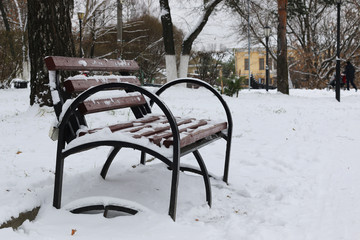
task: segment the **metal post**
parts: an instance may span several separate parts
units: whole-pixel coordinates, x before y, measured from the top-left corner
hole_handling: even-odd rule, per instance
[[[341,0],[338,0],[337,3],[337,48],[336,67],[336,98],[340,103],[340,82],[341,78],[340,73],[340,14]]]
[[[80,54],[79,55],[81,59],[82,55],[82,21],[84,17],[84,12],[82,11],[80,11],[76,14],[78,14],[79,23],[80,37],[80,47],[79,45],[80,49],[79,50]]]
[[[268,42],[269,38],[270,37],[266,36],[266,91],[268,91],[269,87],[269,67],[268,63],[269,65],[268,60]]]
[[[248,10],[248,30],[247,28],[248,34],[248,65],[249,63],[248,68],[249,72],[248,87],[250,91],[251,85],[251,81],[250,79],[251,77],[250,64],[251,66],[250,61],[250,4],[249,0],[247,0]]]
[[[122,36],[123,30],[123,14],[122,16],[123,5],[122,0],[117,0],[117,38],[118,52],[118,56],[116,57],[120,58],[122,57],[123,49],[123,34]]]
[[[79,55],[81,59],[82,57],[82,19],[79,19],[80,33],[80,50],[79,48],[80,54]]]

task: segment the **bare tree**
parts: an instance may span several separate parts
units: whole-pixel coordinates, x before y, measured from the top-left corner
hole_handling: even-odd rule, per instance
[[[0,85],[3,85],[3,87],[8,87],[11,79],[21,74],[22,68],[27,59],[27,40],[25,35],[26,31],[26,4],[24,0],[17,0],[5,1],[1,0],[0,3],[0,73]]]
[[[228,54],[228,52],[224,51],[219,51],[214,50],[210,51],[205,51],[193,52],[191,55],[191,62],[195,64],[198,74],[199,78],[207,82],[212,85],[215,85],[219,76],[221,65],[224,59]]]
[[[176,62],[175,47],[173,30],[173,26],[171,17],[170,8],[168,0],[160,0],[161,16],[162,25],[163,31],[163,39],[165,50],[166,56],[165,54],[166,67],[167,81],[171,81],[177,77],[177,69]]]
[[[5,9],[5,7],[3,3],[3,0],[0,0],[0,10],[5,28],[6,37],[8,38],[8,43],[10,47],[10,51],[13,58],[15,59],[16,55],[15,53],[14,42],[13,38],[11,34],[11,30],[9,22],[7,13]]]
[[[175,47],[173,47],[174,41],[172,40],[173,38],[171,31],[173,26],[172,25],[171,14],[169,5],[168,0],[160,0],[161,15],[163,26],[163,31],[164,41],[166,51],[169,56],[166,62],[167,68],[167,72],[169,68],[168,78],[168,82],[172,80],[177,76],[182,77],[187,77],[188,65],[190,56],[190,52],[193,44],[195,40],[201,32],[208,21],[209,17],[216,7],[223,0],[216,0],[204,1],[199,18],[196,25],[189,32],[184,38],[182,43],[182,47],[180,59],[180,66],[177,72],[175,59],[176,60],[175,53]]]

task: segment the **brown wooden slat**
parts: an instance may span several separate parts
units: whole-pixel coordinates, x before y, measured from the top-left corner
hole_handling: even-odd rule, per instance
[[[78,58],[58,56],[50,56],[45,58],[45,62],[48,70],[62,70],[85,71],[111,71],[116,72],[114,71],[125,72],[133,72],[139,70],[139,66],[135,61],[131,60],[123,60],[109,59],[111,60],[104,59],[82,58]]]
[[[79,111],[83,114],[87,114],[111,110],[124,108],[129,107],[133,107],[142,105],[146,103],[146,102],[145,98],[141,95],[137,95],[139,96],[128,96],[109,99],[105,99],[91,100],[85,101],[79,105]]]
[[[138,131],[142,129],[147,128],[151,129],[151,130],[144,132],[140,134],[137,134],[133,136],[135,138],[148,137],[152,135],[160,133],[170,129],[170,124],[163,124],[166,126],[154,128],[151,128],[151,125],[147,125],[142,127],[143,128],[136,130]],[[178,126],[192,122],[191,121],[191,119],[184,119],[176,122]]]
[[[140,86],[141,84],[138,78],[129,76],[104,76],[96,78],[97,77],[88,77],[84,76],[83,78],[77,77],[74,79],[68,79],[64,82],[64,86],[67,92],[71,93],[76,92],[81,92],[86,90],[91,87],[97,86],[106,83],[111,83],[124,82]]]
[[[173,139],[169,124],[163,127],[152,128],[151,123],[155,123],[164,122],[165,116],[152,116],[146,119],[138,119],[131,122],[127,123],[116,124],[109,127],[112,132],[115,132],[121,130],[125,131],[128,133],[134,133],[131,137],[137,138],[146,137],[152,142],[160,146],[161,144],[166,147],[170,147],[173,143]],[[204,120],[196,120],[192,118],[186,119],[181,119],[177,118],[177,123],[180,133],[189,132],[188,135],[184,135],[180,136],[180,148],[184,147],[196,142],[197,141],[226,129],[228,123],[224,122],[216,124],[208,124],[208,121]],[[103,128],[97,128],[93,129],[80,133],[80,137],[90,132],[90,134],[102,129]],[[139,134],[135,134],[144,128],[149,128],[149,131],[144,132]],[[203,127],[203,128],[198,130],[199,127]],[[182,127],[182,125],[186,125]]]
[[[149,116],[151,117],[147,117],[140,119],[139,119],[126,123],[121,123],[113,125],[108,126],[112,132],[114,132],[128,128],[134,127],[134,122],[135,124],[142,123],[147,123],[153,121],[155,121],[160,119],[160,116]],[[79,136],[82,136],[89,133],[90,134],[103,129],[104,128],[96,128],[92,129],[85,131],[79,133]]]
[[[227,128],[227,122],[217,124],[213,125],[209,125],[209,126],[210,127],[199,130],[195,130],[191,133],[185,136],[181,137],[180,142],[180,148],[184,147],[193,143],[208,136],[210,136]],[[171,146],[173,144],[173,140],[172,137],[163,142],[163,145],[167,147]]]
[[[150,141],[154,142],[155,144],[159,145],[160,143],[163,139],[165,140],[171,137],[172,137],[172,132],[165,132],[165,133],[158,135],[155,136],[150,138]],[[193,129],[207,124],[207,121],[205,120],[198,120],[200,121],[196,122],[193,124],[182,127],[179,128],[179,133],[181,133],[186,131],[189,129]],[[196,120],[192,118],[191,120]]]
[[[131,127],[133,127],[133,122],[128,122],[130,123],[125,123],[113,125],[109,126],[109,127],[112,132],[114,132],[125,129]]]
[[[165,116],[161,116],[152,115],[149,117],[147,116],[143,118],[135,120],[134,123],[147,123],[152,122],[158,120],[162,119],[160,118]]]
[[[131,133],[135,133],[145,128],[152,128],[152,125],[155,124],[164,124],[168,123],[168,121],[165,116],[161,116],[157,119],[144,121],[141,121],[141,123],[149,123],[151,124],[143,125],[137,124],[134,128],[126,130],[126,131]],[[170,129],[169,125],[166,125],[165,127],[166,129]],[[180,124],[183,124],[183,122],[180,122]],[[153,130],[150,131],[153,132]],[[177,120],[180,121],[182,120]]]
[[[121,130],[126,128],[133,127],[133,122],[129,122],[127,123],[122,123],[109,126],[110,130],[113,132]],[[105,128],[95,128],[85,131],[81,131],[79,134],[79,136],[83,136],[87,134],[91,134],[103,129]]]

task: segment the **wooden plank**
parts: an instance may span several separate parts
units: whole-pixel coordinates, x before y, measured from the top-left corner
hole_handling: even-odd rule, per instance
[[[113,98],[102,99],[92,100],[85,101],[79,105],[79,111],[83,114],[87,114],[105,111],[124,108],[131,107],[140,106],[147,103],[146,102],[146,101],[142,94],[137,96],[128,96]]]
[[[195,130],[189,134],[180,138],[180,148],[191,144],[199,140],[211,135],[219,132],[226,129],[227,128],[227,124],[228,123],[224,122],[223,123],[219,123],[214,125],[208,125],[208,127],[200,130]],[[171,146],[173,144],[173,140],[172,137],[168,139],[166,139],[163,143],[163,145],[167,147]]]
[[[145,124],[146,123],[153,121],[159,120],[160,118],[160,116],[151,116],[149,117],[144,118],[140,119],[137,119],[133,121],[125,123],[121,123],[108,126],[110,128],[111,132],[115,132],[121,130],[134,127],[134,124],[143,123]],[[90,129],[86,131],[83,131],[79,133],[79,136],[82,136],[86,134],[91,134],[96,132],[97,131],[104,129],[104,127],[100,128],[98,128]]]
[[[84,91],[91,87],[97,86],[106,83],[112,83],[123,82],[133,84],[138,86],[142,85],[141,84],[138,78],[131,76],[116,76],[112,75],[114,76],[91,77],[86,77],[85,75],[82,79],[82,77],[77,77],[73,79],[68,79],[64,81],[64,86],[67,92],[71,93]]]
[[[170,124],[163,123],[164,126],[155,128],[151,128],[151,125],[146,125],[141,127],[143,128],[136,129],[138,130],[136,132],[145,128],[149,128],[149,131],[144,132],[140,134],[137,134],[133,136],[134,138],[149,137],[149,136],[157,134],[163,132],[167,130],[170,130]],[[184,119],[176,122],[178,126],[180,126],[184,124],[190,123],[192,119]]]
[[[166,116],[159,116],[151,115],[150,117],[146,116],[143,118],[135,120],[134,123],[147,123],[155,121],[165,117]]]
[[[139,67],[137,63],[133,60],[100,59],[88,58],[79,58],[59,56],[50,56],[45,58],[45,62],[48,70],[58,70],[81,71],[100,71],[127,72],[131,72],[138,71]]]
[[[164,116],[152,116],[147,119],[138,119],[128,123],[123,123],[110,126],[109,127],[112,132],[122,130],[133,135],[131,136],[135,138],[147,137],[150,141],[159,146],[163,145],[168,148],[173,144],[173,140],[172,133],[170,130],[170,126],[168,123],[161,127],[157,127],[153,128],[152,125],[157,123],[164,122]],[[181,119],[177,118],[177,124],[179,128],[179,133],[189,132],[187,135],[181,133],[180,140],[180,146],[181,148],[189,145],[207,137],[222,131],[227,128],[227,122],[225,122],[214,124],[209,124],[207,120],[196,120],[193,118],[185,119]],[[80,133],[80,137],[81,136],[87,133],[93,133],[103,128],[98,128],[96,129],[92,129],[84,133]],[[145,129],[146,128],[150,129],[141,133],[137,134],[138,131]],[[202,127],[201,130],[197,128]]]
[[[122,123],[109,126],[110,130],[113,132],[121,130],[127,128],[133,127],[133,122],[129,122],[127,123]],[[103,129],[105,128],[93,128],[95,129],[90,129],[86,131],[83,131],[79,132],[79,137],[83,136],[87,134],[91,134]]]
[[[179,133],[181,133],[187,131],[188,129],[192,129],[196,128],[200,126],[206,125],[208,123],[204,120],[198,120],[200,121],[193,123],[195,124],[184,126],[179,128]],[[163,138],[165,140],[171,137],[172,137],[172,132],[165,132],[165,133],[158,135],[156,135],[150,138],[150,140],[159,145],[159,144]],[[196,120],[192,118],[191,121]]]

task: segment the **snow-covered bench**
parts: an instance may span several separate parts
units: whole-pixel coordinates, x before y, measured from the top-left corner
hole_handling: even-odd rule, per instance
[[[64,163],[65,158],[76,153],[100,146],[109,146],[113,147],[105,162],[100,174],[104,179],[113,160],[121,148],[133,148],[141,151],[140,163],[145,164],[146,152],[167,164],[172,172],[169,214],[175,221],[179,171],[188,171],[199,174],[203,177],[206,191],[206,200],[211,207],[211,191],[209,177],[205,164],[198,149],[220,138],[225,139],[226,145],[223,181],[228,182],[228,176],[232,129],[232,120],[229,108],[219,93],[208,84],[200,80],[188,78],[176,80],[164,85],[154,94],[140,86],[140,81],[130,74],[136,72],[139,68],[135,61],[90,59],[51,56],[44,59],[49,72],[49,81],[54,107],[58,121],[52,133],[53,138],[57,139],[57,149],[53,206],[59,209],[61,205],[62,186]],[[191,83],[207,88],[219,99],[225,110],[227,117],[227,122],[212,122],[211,120],[175,117],[167,106],[158,96],[170,87],[180,83]],[[94,113],[113,110],[122,108],[131,108],[135,118],[129,121],[107,125],[100,122],[100,127],[90,128],[87,123],[87,117]],[[199,168],[180,166],[180,157],[192,152],[199,164]],[[72,210],[76,212],[97,209],[105,209],[109,206],[94,205]],[[161,110],[163,114],[154,114],[150,111],[155,103]],[[62,74],[75,72],[78,74],[62,81]],[[112,207],[132,214],[137,213],[133,209],[118,207]],[[90,73],[87,77],[83,72]],[[96,75],[101,71],[103,75]],[[111,75],[104,75],[105,71]],[[95,75],[89,76],[95,71]],[[112,75],[118,73],[122,75]]]

